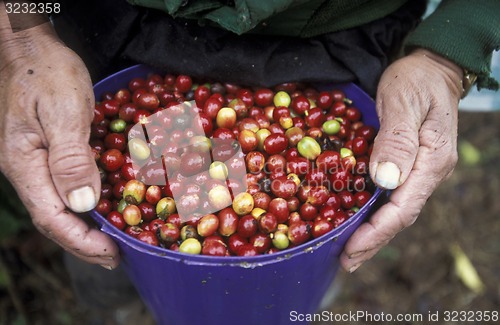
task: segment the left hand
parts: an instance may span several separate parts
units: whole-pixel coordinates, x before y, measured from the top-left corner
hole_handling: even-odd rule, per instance
[[[370,163],[370,174],[375,183],[380,187],[393,190],[389,202],[376,211],[368,222],[362,224],[348,241],[341,256],[341,264],[348,272],[353,272],[364,262],[372,257],[398,233],[415,221],[428,198],[441,182],[451,174],[457,161],[457,114],[459,101],[463,91],[462,84],[463,71],[457,65],[430,51],[419,49],[389,66],[382,76],[378,88],[376,106],[381,126],[375,141]]]

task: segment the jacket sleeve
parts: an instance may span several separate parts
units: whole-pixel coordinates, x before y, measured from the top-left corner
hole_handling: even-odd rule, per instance
[[[465,69],[478,75],[477,84],[478,89],[485,88],[498,90],[500,84],[491,77],[491,59],[493,51],[500,49],[500,0],[480,0],[476,1],[464,0],[443,0],[435,12],[422,22],[408,38],[405,43],[405,53],[417,47],[429,49],[449,59]]]

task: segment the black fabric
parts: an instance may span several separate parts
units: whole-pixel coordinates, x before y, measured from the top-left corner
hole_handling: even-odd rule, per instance
[[[102,0],[76,1],[62,1],[63,14],[55,19],[54,24],[64,41],[79,52],[91,68],[91,73],[95,80],[134,63],[145,63],[173,73],[183,73],[207,79],[230,82],[251,86],[270,86],[290,81],[333,82],[354,81],[373,96],[376,91],[376,86],[381,74],[399,48],[406,34],[415,27],[424,11],[426,0],[410,1],[396,12],[383,19],[356,28],[306,39],[255,35],[238,35],[209,26],[199,26],[196,21],[176,20],[157,10],[134,7],[121,0]]]

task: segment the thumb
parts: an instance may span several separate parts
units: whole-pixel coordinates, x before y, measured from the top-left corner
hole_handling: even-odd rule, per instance
[[[411,98],[411,94],[407,91],[408,87],[400,87],[403,89],[395,89],[393,84],[384,84],[382,79],[377,96],[377,111],[379,115],[380,123],[380,129],[375,140],[370,160],[370,173],[373,180],[379,187],[391,190],[396,188],[406,181],[413,167],[417,154],[419,146],[419,130],[423,120],[421,117],[420,108],[425,106],[412,103]]]
[[[50,111],[42,112],[41,125],[50,125],[44,131],[48,145],[48,164],[53,183],[60,197],[67,207],[78,213],[88,211],[94,208],[98,201],[100,193],[100,175],[89,145],[90,127],[94,103],[92,94],[89,90],[84,92],[76,91],[62,95],[55,106],[44,105],[40,107],[51,107]],[[64,119],[57,115],[64,114]]]

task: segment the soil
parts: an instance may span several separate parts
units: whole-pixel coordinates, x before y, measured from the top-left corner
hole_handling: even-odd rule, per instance
[[[445,324],[446,311],[465,312],[500,311],[500,198],[500,113],[471,113],[461,112],[459,125],[461,150],[461,159],[450,179],[443,183],[429,200],[417,221],[402,232],[373,258],[351,275],[342,271],[338,273],[333,302],[321,308],[335,317],[363,312],[372,315],[373,322],[368,317],[338,322],[344,324],[388,324],[392,322],[376,321],[377,317],[402,314],[409,318],[422,314],[423,322],[412,320],[391,323],[406,324],[417,324],[428,323],[429,314],[438,314],[439,318],[434,324]],[[63,263],[63,253],[57,246],[40,235],[31,226],[13,236],[0,239],[0,324],[33,324],[37,325],[72,324],[91,324],[90,313],[79,304],[71,286],[68,275]],[[457,255],[452,253],[452,247],[457,247],[466,257],[484,285],[484,292],[476,292],[462,280],[470,279],[470,269],[463,265],[456,269]],[[136,306],[136,318],[128,318],[128,324],[153,324],[146,312]],[[487,324],[496,322],[470,321],[466,324]],[[476,159],[474,148],[480,152],[480,159]],[[108,325],[114,324],[110,319],[100,323]],[[333,324],[333,320],[314,324]],[[468,276],[458,276],[468,271]]]

